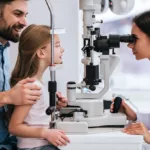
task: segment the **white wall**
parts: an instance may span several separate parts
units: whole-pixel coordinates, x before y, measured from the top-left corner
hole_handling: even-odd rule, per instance
[[[134,6],[132,10],[128,13],[124,15],[118,15],[111,12],[109,8],[105,13],[104,13],[96,16],[96,19],[99,20],[103,20],[104,23],[108,22],[112,22],[116,20],[121,20],[126,18],[131,17],[135,15],[140,13],[141,12],[148,10],[149,10],[150,6],[150,1],[148,0],[134,0],[135,4],[134,2]]]
[[[61,36],[62,45],[65,49],[64,58],[63,56],[64,62],[64,67],[63,69],[56,72],[57,76],[57,78],[58,90],[63,92],[63,94],[66,94],[66,83],[71,80],[78,80],[82,76],[81,72],[82,70],[82,66],[80,62],[81,60],[82,53],[79,46],[80,45],[82,41],[81,36],[81,23],[79,26],[79,18],[78,13],[79,15],[79,10],[78,6],[79,0],[51,0],[54,9],[56,21],[56,26],[59,27],[66,28],[66,34],[62,35]],[[45,0],[31,0],[29,3],[29,8],[28,23],[30,24],[34,23],[39,24],[45,24],[49,25],[49,13],[47,7],[45,3]],[[10,52],[12,69],[15,63],[17,54],[17,44],[12,43]],[[132,99],[137,100],[138,100],[143,103],[144,102],[140,99],[145,100],[149,99],[149,95],[149,91],[144,92],[146,93],[140,95],[134,94],[133,95]],[[47,70],[45,75],[44,76],[44,80],[47,81],[49,80],[49,71]],[[141,95],[147,95],[148,97],[144,97]],[[128,93],[124,92],[126,96]],[[80,24],[81,22],[81,17],[80,19]],[[129,95],[132,94],[133,93],[129,93]],[[145,108],[146,104],[146,102],[144,106]],[[145,1],[149,1],[147,0],[142,0]],[[139,107],[141,104],[140,102]]]
[[[63,94],[66,94],[66,83],[71,80],[78,80],[79,68],[78,70],[80,60],[79,59],[79,49],[78,38],[79,34],[78,29],[78,24],[79,18],[78,20],[79,14],[78,16],[79,11],[78,0],[51,0],[54,10],[56,27],[66,28],[66,34],[61,35],[61,41],[62,45],[65,49],[65,50],[63,58],[64,62],[64,67],[62,70],[56,71],[57,78],[58,90],[63,92]],[[29,15],[27,16],[28,22],[28,24],[44,24],[49,25],[50,20],[49,13],[48,9],[46,5],[45,0],[31,0],[29,3]],[[18,44],[13,44],[12,42],[10,54],[12,67],[11,65],[12,69],[14,65],[16,60],[17,52],[17,48]],[[44,76],[44,80],[48,82],[50,75],[49,70],[47,70]]]

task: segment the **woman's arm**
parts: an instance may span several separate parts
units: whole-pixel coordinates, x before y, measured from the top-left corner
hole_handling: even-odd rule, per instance
[[[119,112],[125,113],[127,117],[128,120],[136,121],[137,119],[137,115],[135,111],[123,100],[120,108]],[[114,103],[112,103],[110,107],[110,111],[113,112],[114,107]]]
[[[141,112],[137,112],[137,122],[143,122],[144,124],[148,129],[149,131],[150,129],[150,114],[148,111],[147,113]]]
[[[25,124],[24,125],[24,120],[32,106],[33,105],[25,105],[23,106],[16,106],[12,115],[9,125],[9,132],[17,136],[23,137],[34,138],[44,138],[44,133],[46,129],[39,127],[35,127],[29,126]]]
[[[133,123],[131,124],[122,130],[124,132],[128,134],[135,135],[143,135],[144,139],[146,143],[150,144],[150,133],[146,127],[143,123]]]

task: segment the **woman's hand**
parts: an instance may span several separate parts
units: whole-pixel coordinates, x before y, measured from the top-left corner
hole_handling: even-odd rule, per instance
[[[126,104],[124,100],[122,100],[122,102],[119,112],[125,113],[127,117],[128,120],[136,121],[137,119],[137,115],[136,114],[129,105]],[[113,98],[112,103],[110,107],[110,112],[113,112],[114,106],[114,100]]]
[[[133,123],[131,124],[127,127],[122,130],[124,133],[135,135],[143,135],[144,137],[145,142],[150,143],[150,134],[148,130],[144,124],[142,123]]]
[[[43,136],[45,139],[49,141],[49,142],[57,147],[60,146],[66,146],[68,142],[69,144],[70,142],[70,141],[64,132],[64,131],[56,129],[44,129]]]

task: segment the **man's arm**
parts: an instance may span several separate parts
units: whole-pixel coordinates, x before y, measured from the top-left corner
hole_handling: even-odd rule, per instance
[[[18,105],[32,104],[36,103],[36,99],[37,101],[40,97],[41,93],[41,88],[37,86],[37,85],[33,83],[36,80],[34,79],[28,78],[26,79],[25,79],[17,83],[13,88],[9,90],[4,92],[0,92],[0,107],[1,107],[7,104]]]
[[[1,107],[7,104],[11,104],[11,103],[8,97],[8,93],[6,92],[0,92],[0,107]]]

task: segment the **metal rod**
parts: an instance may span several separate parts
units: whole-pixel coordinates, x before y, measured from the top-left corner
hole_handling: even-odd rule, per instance
[[[54,17],[53,8],[50,2],[50,0],[45,0],[50,13],[50,20],[51,32],[52,30],[51,35],[51,62],[50,66],[53,66],[54,64],[54,23],[55,25],[54,21]],[[50,71],[51,73],[51,80],[54,81],[55,81],[55,71]]]
[[[55,75],[56,77],[55,70],[50,70],[50,73],[51,81],[49,81],[49,102],[50,100],[49,105],[50,105],[48,109],[46,111],[51,113],[47,113],[48,115],[51,114],[51,117],[50,128],[55,128],[55,122],[56,118],[55,118],[56,102],[56,92],[57,84],[55,80]],[[50,24],[51,28],[50,32],[51,38],[51,62],[50,67],[53,67],[55,62],[54,61],[54,24],[55,26],[54,21],[54,15],[52,6],[50,2],[50,0],[45,0],[46,3],[50,13]]]

